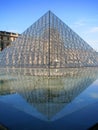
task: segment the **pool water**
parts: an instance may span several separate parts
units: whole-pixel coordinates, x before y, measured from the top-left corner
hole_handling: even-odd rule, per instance
[[[62,76],[54,76],[50,77],[46,76],[35,76],[18,73],[18,74],[13,73],[9,74],[10,73],[4,73],[0,75],[0,122],[6,126],[11,130],[40,130],[41,128],[47,130],[63,130],[67,129],[70,130],[79,129],[84,130],[88,129],[94,125],[98,122],[98,109],[97,111],[98,105],[98,69],[96,68],[84,68],[80,69],[71,69],[68,74],[68,69],[66,75]]]

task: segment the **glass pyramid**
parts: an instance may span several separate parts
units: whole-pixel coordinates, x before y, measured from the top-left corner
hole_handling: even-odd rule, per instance
[[[57,68],[76,67],[81,67],[98,66],[98,55],[96,51],[91,47],[71,29],[63,22],[56,16],[50,11],[49,11],[44,15],[32,25],[23,32],[20,37],[18,37],[15,41],[11,43],[11,46],[3,50],[0,55],[0,66],[13,68],[11,67],[20,68]]]

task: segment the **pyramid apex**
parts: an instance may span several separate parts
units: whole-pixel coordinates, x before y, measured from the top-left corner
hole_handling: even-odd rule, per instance
[[[47,13],[52,13],[52,14],[54,13],[50,10],[48,10]]]
[[[48,10],[48,12],[53,12],[50,10]]]

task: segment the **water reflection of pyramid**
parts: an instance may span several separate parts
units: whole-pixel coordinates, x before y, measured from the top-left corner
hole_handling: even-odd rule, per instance
[[[91,68],[87,68],[89,69],[77,69],[79,70],[73,69],[69,70],[69,74],[65,77],[47,78],[49,77],[44,78],[35,76],[36,77],[19,75],[18,74],[17,81],[14,81],[14,90],[20,94],[27,102],[31,104],[31,106],[36,108],[38,111],[44,115],[50,120],[67,105],[84,90],[98,77],[98,73],[97,69]],[[40,118],[39,116],[38,118]]]
[[[34,68],[38,67],[43,68],[49,68],[68,67],[72,67],[91,66],[97,66],[98,64],[98,56],[96,52],[82,39],[65,24],[56,16],[51,12],[49,11],[25,31],[22,34],[18,39],[11,44],[11,47],[4,49],[4,50],[1,54],[1,62],[0,66],[17,67],[30,67]]]

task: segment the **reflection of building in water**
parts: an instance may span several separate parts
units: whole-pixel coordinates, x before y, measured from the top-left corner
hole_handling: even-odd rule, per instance
[[[94,66],[98,66],[98,55],[95,50],[91,47],[81,38],[74,32],[64,23],[56,16],[51,12],[49,11],[25,31],[24,31],[20,37],[15,40],[17,41],[12,42],[11,46],[8,48],[7,48],[2,52],[0,57],[1,61],[0,66],[5,67],[7,67],[6,66],[10,68],[14,67],[18,68],[30,68],[28,67],[35,68],[54,68],[71,67],[75,67]]]
[[[11,94],[16,93],[13,88],[12,86],[11,88],[11,84],[10,84],[12,80],[9,80],[5,79],[7,80],[1,79],[0,80],[0,95],[7,95]]]
[[[16,75],[16,80],[13,81],[13,83],[11,83],[12,88],[13,86],[14,91],[18,92],[27,102],[31,104],[31,106],[36,108],[39,112],[46,116],[47,118],[51,120],[53,116],[54,116],[59,112],[67,105],[76,97],[83,91],[91,84],[95,81],[98,76],[98,70],[95,68],[84,68],[80,69],[65,69],[66,73],[66,76],[64,77],[50,77],[52,78],[45,77],[21,75],[21,74]],[[13,73],[13,77],[15,77],[15,73]]]

